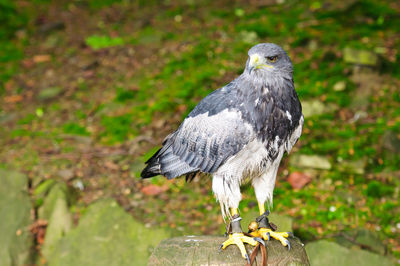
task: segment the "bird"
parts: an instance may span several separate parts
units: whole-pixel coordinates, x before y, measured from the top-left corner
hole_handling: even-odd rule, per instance
[[[255,246],[259,240],[270,240],[271,237],[278,240],[290,249],[290,243],[287,238],[293,234],[286,232],[276,232],[271,227],[267,218],[273,199],[273,192],[278,169],[284,152],[289,153],[301,135],[304,120],[301,103],[295,90],[293,78],[293,65],[288,55],[279,45],[271,43],[259,43],[248,50],[248,57],[243,73],[226,85],[212,92],[200,101],[184,120],[177,130],[167,136],[162,143],[162,147],[146,162],[146,166],[141,173],[142,179],[162,175],[169,179],[184,176],[190,180],[198,172],[212,175],[212,190],[221,207],[222,216],[229,222],[228,239],[221,244],[220,249],[224,249],[231,244],[237,245],[243,258],[250,260],[243,243]],[[257,223],[256,230],[249,235],[242,231],[240,222],[239,203],[242,197],[240,187],[244,182],[251,182],[257,199],[260,216],[256,218]]]

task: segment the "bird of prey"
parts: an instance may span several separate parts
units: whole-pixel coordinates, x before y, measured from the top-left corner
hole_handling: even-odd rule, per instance
[[[256,239],[262,238],[268,241],[272,236],[290,249],[289,232],[274,232],[269,225],[265,204],[271,207],[277,171],[284,152],[289,153],[301,134],[304,119],[301,105],[294,87],[293,76],[293,68],[290,58],[280,46],[270,43],[259,43],[249,50],[245,69],[241,75],[225,86],[211,93],[201,101],[188,115],[177,130],[166,137],[160,149],[146,162],[147,165],[141,174],[142,179],[162,174],[169,179],[185,175],[190,178],[197,172],[212,174],[212,189],[216,198],[220,203],[223,216],[229,218],[230,224],[229,237],[221,246],[222,250],[232,244],[238,245],[243,258],[249,259],[243,244],[257,245]],[[244,234],[241,228],[238,208],[241,198],[240,185],[249,179],[254,188],[260,215],[256,220],[258,224],[251,236]]]

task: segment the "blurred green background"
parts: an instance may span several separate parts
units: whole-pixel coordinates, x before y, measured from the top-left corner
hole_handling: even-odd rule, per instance
[[[5,206],[0,213],[9,224],[0,226],[3,233],[8,235],[0,245],[0,252],[4,265],[19,265],[28,261],[35,264],[66,265],[84,262],[58,258],[59,251],[78,257],[80,243],[94,248],[85,254],[100,254],[105,265],[123,265],[125,256],[144,253],[143,262],[158,240],[172,235],[193,234],[220,234],[225,230],[219,207],[212,195],[210,177],[198,177],[187,185],[183,179],[168,181],[161,177],[143,181],[138,178],[145,160],[155,152],[164,137],[178,127],[185,115],[208,93],[226,84],[242,72],[249,48],[260,42],[273,42],[282,46],[293,60],[296,90],[303,105],[305,121],[302,137],[290,155],[283,158],[274,195],[273,212],[292,218],[294,233],[307,243],[321,239],[333,240],[343,246],[386,256],[398,263],[400,258],[400,92],[400,3],[396,1],[295,1],[290,0],[208,1],[180,0],[176,1],[82,0],[65,1],[47,0],[0,0],[0,159],[1,177],[0,204]],[[115,239],[131,237],[124,245],[108,257],[109,248],[92,242],[89,228],[98,228],[95,235],[107,234],[115,246],[114,234],[106,230],[117,227],[126,230]],[[242,190],[241,212],[256,215],[256,201],[251,186],[245,185]],[[139,252],[132,244],[140,233],[157,235],[147,251]],[[106,226],[106,218],[114,215],[123,223]],[[357,240],[357,234],[373,240],[365,242]]]

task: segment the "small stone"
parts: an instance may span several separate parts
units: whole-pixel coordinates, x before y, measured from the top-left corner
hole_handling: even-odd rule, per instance
[[[350,63],[358,65],[372,66],[376,66],[378,63],[378,56],[373,52],[366,50],[355,49],[348,47],[347,46],[344,50],[344,60],[346,63]]]
[[[0,112],[0,125],[2,125],[14,120],[18,117],[17,114],[18,113],[6,113]]]
[[[182,22],[182,16],[180,15],[176,15],[174,18],[175,22],[179,23]]]
[[[336,111],[338,108],[338,106],[334,104],[330,103],[324,103],[318,100],[314,99],[315,100],[307,101],[302,101],[302,112],[304,116],[306,118],[319,115],[326,113],[330,113]]]
[[[363,174],[365,173],[365,169],[366,159],[359,159],[361,160],[349,161],[341,161],[338,165],[339,170],[343,172],[358,174],[362,175]]]
[[[72,186],[75,188],[80,189],[78,190],[83,191],[85,187],[81,179],[76,179],[72,182]]]
[[[307,168],[316,169],[327,170],[331,169],[331,164],[327,158],[323,156],[315,155],[295,155],[291,157],[290,162],[291,165],[297,168]]]
[[[64,179],[62,180],[69,180],[74,177],[74,173],[72,169],[63,169],[59,171],[58,170],[58,175]]]
[[[336,91],[344,91],[346,88],[346,82],[344,81],[340,81],[336,83],[335,83],[333,87],[333,90]]]
[[[250,44],[254,44],[254,43],[258,42],[258,36],[256,32],[252,31],[241,31],[239,34],[239,38],[242,42]]]
[[[49,88],[45,88],[40,91],[38,95],[38,99],[43,100],[48,100],[54,98],[62,93],[64,91],[59,87],[51,87]]]
[[[382,138],[383,147],[388,150],[395,153],[400,153],[400,139],[398,135],[394,132],[390,130],[386,131],[385,131]]]
[[[316,40],[312,39],[308,44],[308,48],[312,51],[316,51],[318,48],[318,42]]]

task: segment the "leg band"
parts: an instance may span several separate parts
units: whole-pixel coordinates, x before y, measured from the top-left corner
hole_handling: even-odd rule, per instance
[[[233,216],[230,225],[231,223],[231,229],[232,233],[241,233],[243,232],[241,226],[240,221],[243,219],[237,214]]]
[[[271,213],[268,210],[264,212],[265,213],[256,218],[256,222],[258,223],[260,229],[261,228],[268,228],[272,230],[272,231],[276,231],[277,230],[277,226],[274,224],[269,222],[268,215]]]

